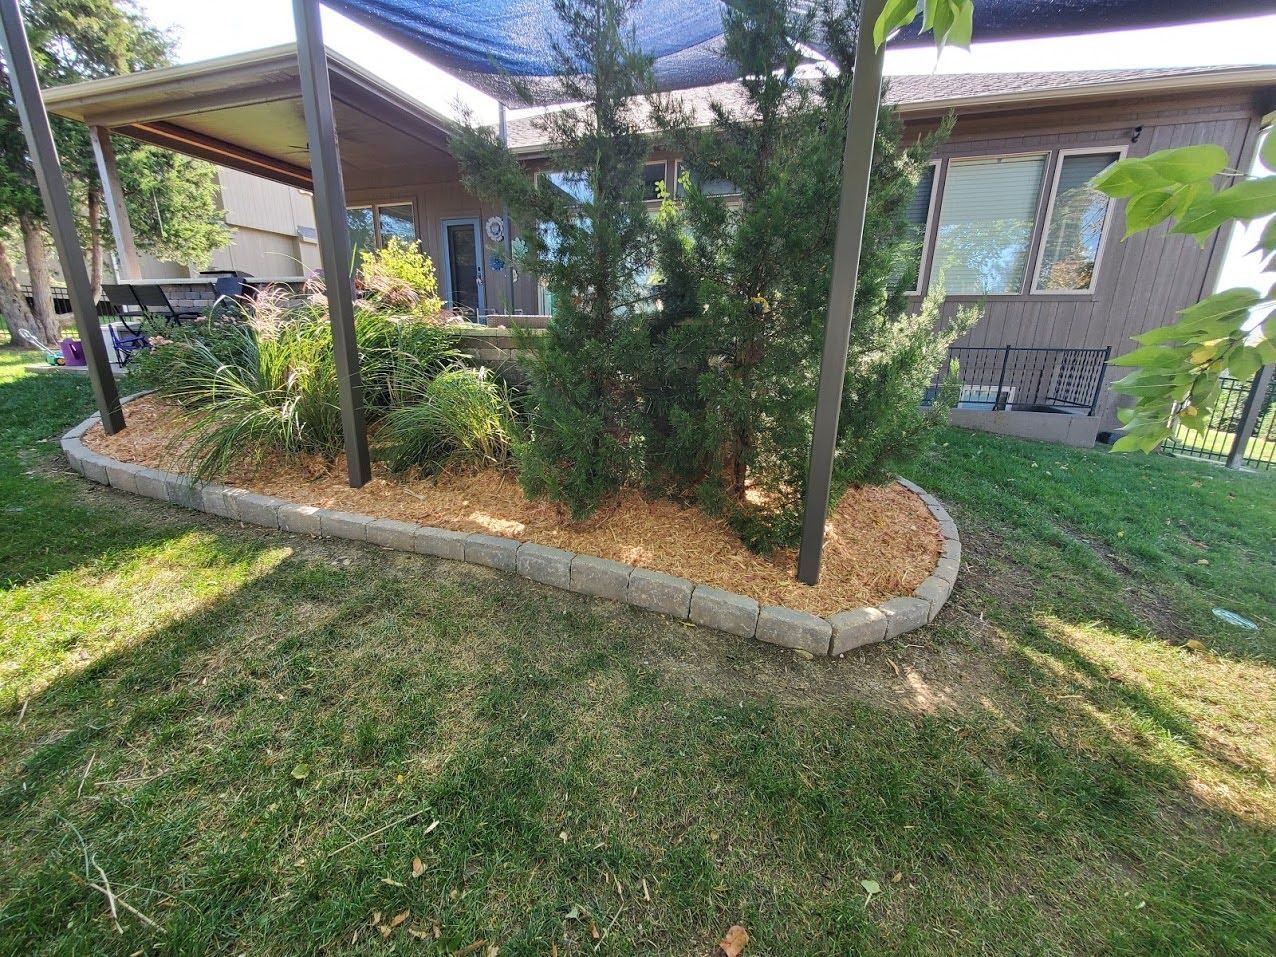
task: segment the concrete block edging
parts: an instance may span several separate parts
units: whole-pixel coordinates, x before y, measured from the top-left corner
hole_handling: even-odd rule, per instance
[[[702,626],[800,651],[804,656],[842,656],[853,648],[889,640],[932,622],[947,602],[959,573],[961,545],[957,526],[940,501],[911,482],[899,477],[898,483],[919,497],[934,517],[944,540],[935,569],[910,595],[894,597],[875,606],[847,609],[824,617],[779,607],[761,607],[756,600],[711,586],[613,561],[499,536],[437,528],[349,512],[306,506],[214,483],[192,483],[184,476],[112,459],[87,448],[81,438],[99,418],[95,413],[62,436],[61,446],[73,470],[90,481],[248,524],[376,544],[386,548],[478,564],[576,593],[618,601]],[[125,404],[147,393],[139,393],[120,400]]]

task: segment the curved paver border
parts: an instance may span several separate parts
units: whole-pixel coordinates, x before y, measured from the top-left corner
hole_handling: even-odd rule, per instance
[[[752,598],[656,571],[511,538],[457,531],[298,504],[217,483],[194,483],[182,475],[115,460],[85,447],[81,437],[100,419],[95,413],[63,436],[60,443],[73,469],[90,481],[233,520],[291,532],[369,542],[384,547],[486,566],[566,590],[621,602],[714,629],[819,656],[839,656],[852,649],[893,638],[932,622],[949,598],[960,568],[961,545],[957,526],[938,499],[901,477],[899,483],[920,497],[937,520],[945,543],[934,571],[908,596],[895,597],[876,606],[856,608],[825,616],[774,606],[764,606]],[[121,400],[126,403],[146,394],[139,393]]]

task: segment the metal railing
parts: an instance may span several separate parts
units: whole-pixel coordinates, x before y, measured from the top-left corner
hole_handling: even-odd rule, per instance
[[[962,389],[957,408],[990,411],[1026,411],[1094,415],[1100,398],[1111,348],[1082,349],[1078,348],[986,347],[955,346],[949,349],[950,359],[956,361]],[[928,403],[937,393],[940,381],[938,377],[925,397]]]
[[[73,311],[68,289],[64,286],[50,286],[55,315],[70,315]],[[97,313],[99,317],[111,317],[117,314],[113,306],[103,298],[97,302]],[[21,285],[20,291],[30,308],[34,308],[34,299],[31,285]]]
[[[1175,435],[1162,444],[1161,450],[1167,453],[1224,463],[1234,458],[1233,466],[1241,463],[1254,469],[1269,470],[1276,468],[1276,378],[1268,378],[1262,384],[1265,389],[1253,427],[1242,448],[1237,448],[1239,434],[1243,428],[1249,399],[1255,380],[1245,381],[1225,377],[1220,383],[1220,395],[1203,430],[1198,431],[1179,426]]]

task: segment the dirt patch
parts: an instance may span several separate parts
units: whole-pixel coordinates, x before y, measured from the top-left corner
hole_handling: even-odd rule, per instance
[[[764,557],[749,551],[725,523],[668,500],[650,499],[633,490],[620,494],[585,522],[571,522],[563,510],[550,503],[526,501],[512,474],[493,470],[440,476],[434,479],[400,480],[375,467],[373,480],[359,490],[346,486],[343,465],[314,456],[277,457],[238,466],[225,479],[230,484],[302,504],[350,511],[464,531],[501,535],[638,565],[747,595],[760,601],[825,615],[907,594],[931,574],[943,545],[936,521],[917,496],[897,484],[851,489],[829,520],[821,584],[812,588],[795,580],[796,552],[782,549]],[[129,429],[108,438],[96,424],[82,439],[90,449],[120,460],[178,472],[182,448],[178,413],[149,396],[129,404]]]

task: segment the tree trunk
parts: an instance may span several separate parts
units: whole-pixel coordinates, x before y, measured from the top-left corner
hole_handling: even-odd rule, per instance
[[[89,188],[87,200],[87,214],[90,243],[90,277],[93,299],[95,303],[102,299],[102,290],[104,259],[101,225],[102,198],[97,188]]]
[[[25,215],[18,218],[23,238],[25,255],[34,306],[32,310],[35,320],[37,333],[45,342],[59,341],[60,323],[54,310],[51,282],[43,231],[36,219]]]
[[[25,348],[29,345],[20,335],[20,329],[27,329],[39,337],[40,333],[36,320],[27,304],[18,284],[5,241],[0,238],[0,309],[3,313],[10,336],[11,344]]]

